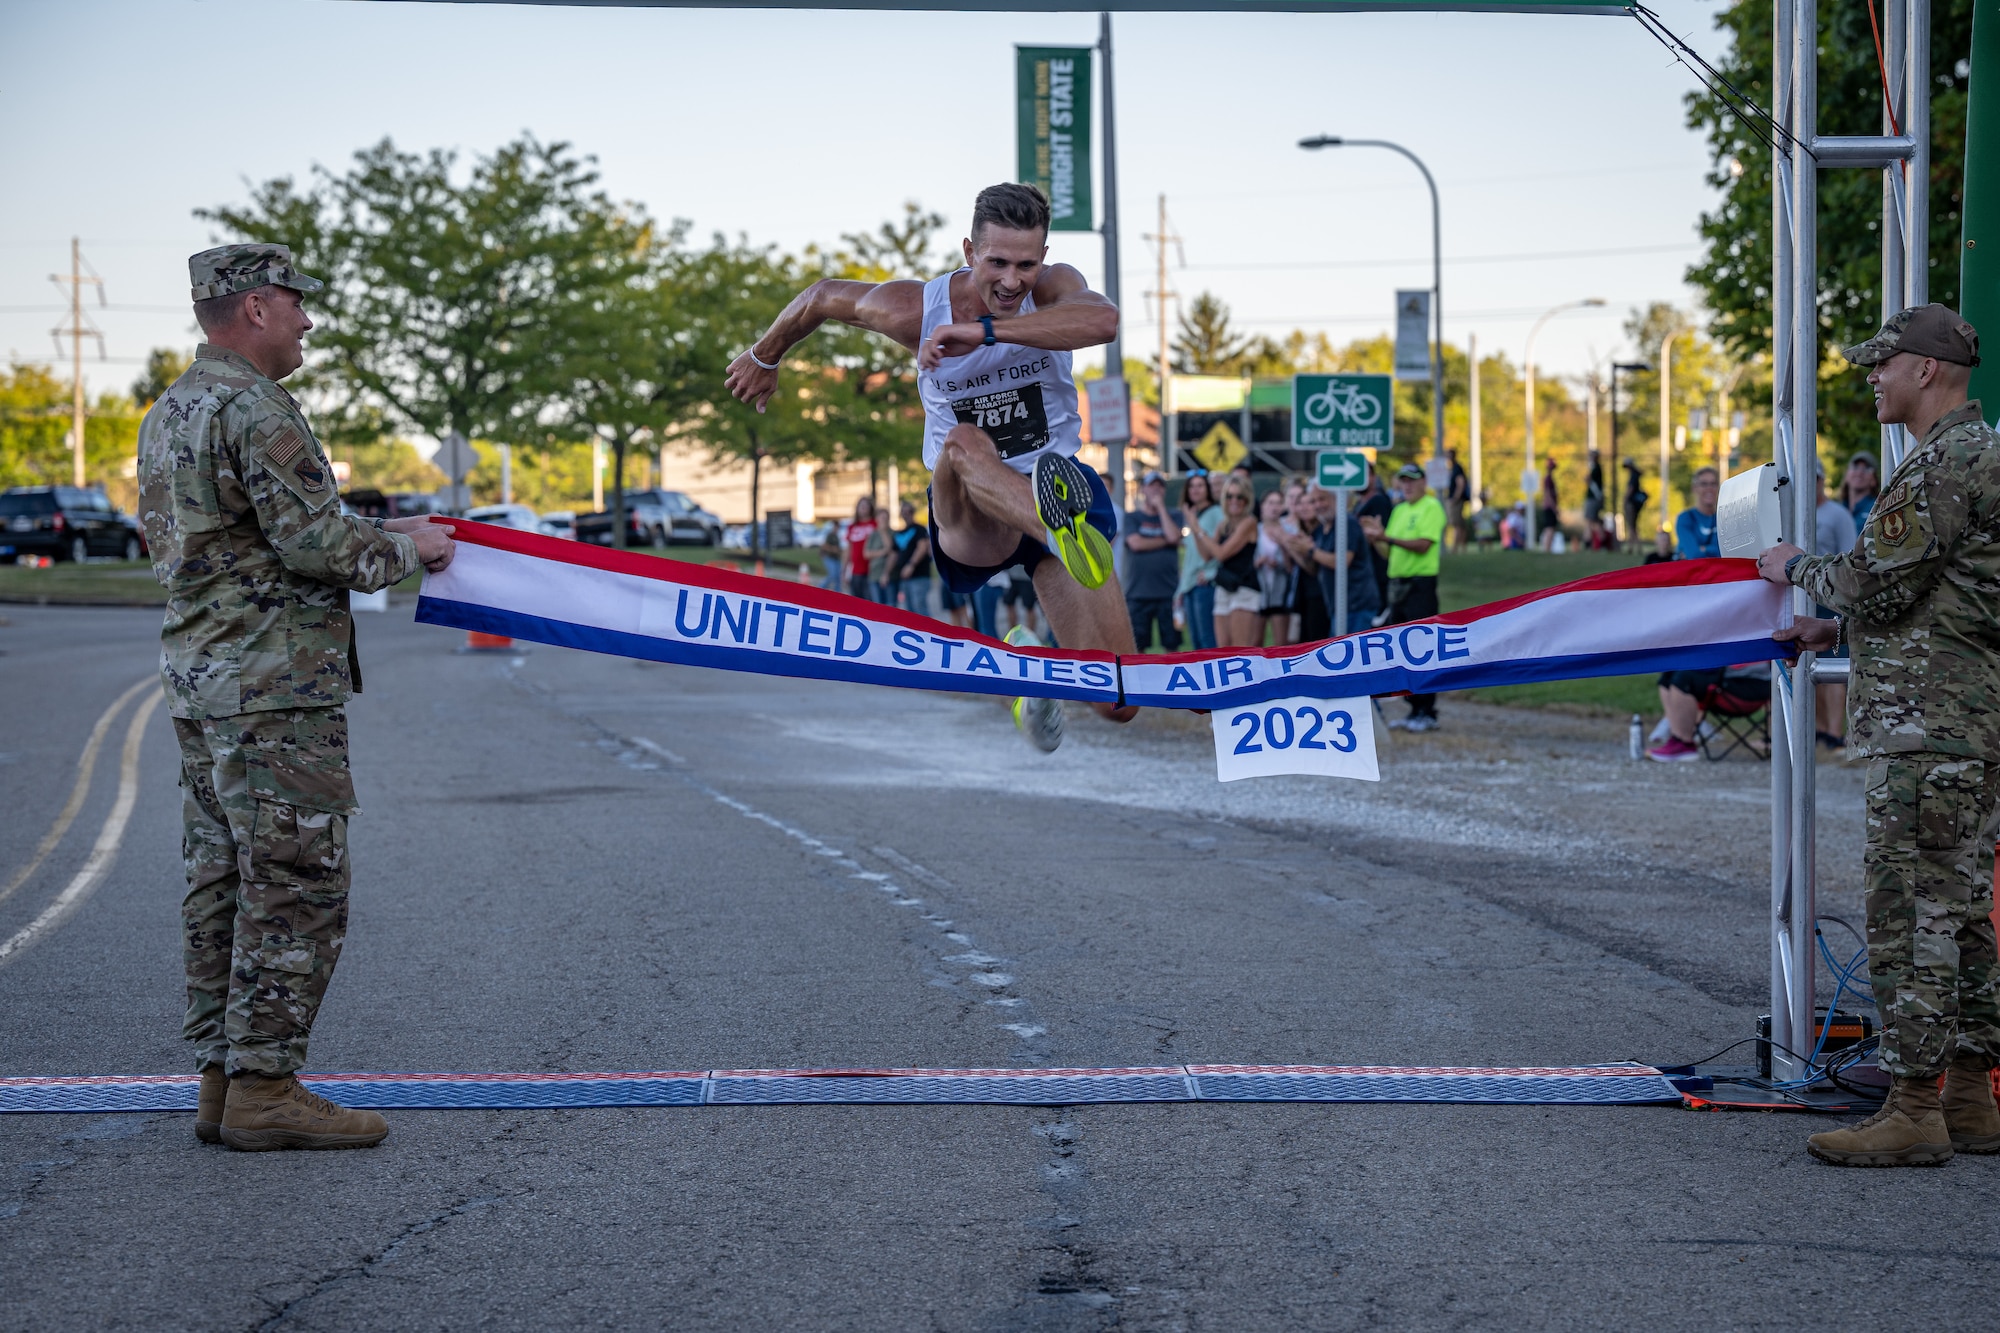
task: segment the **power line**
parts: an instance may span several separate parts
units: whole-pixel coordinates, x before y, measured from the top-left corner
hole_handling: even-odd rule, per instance
[[[1538,262],[1692,251],[1701,248],[1695,241],[1666,244],[1596,249],[1464,256],[1445,259],[1447,265]],[[1324,270],[1385,268],[1429,263],[1429,255],[1419,258],[1319,261],[1257,261],[1248,263],[1187,265],[1191,271],[1208,272],[1282,270]]]
[[[1368,315],[1324,315],[1240,318],[1232,314],[1230,322],[1234,326],[1276,326],[1296,328],[1308,331],[1319,326],[1376,324],[1386,327],[1391,320],[1380,313]],[[1533,306],[1514,308],[1496,308],[1458,312],[1456,318],[1461,321],[1480,320],[1495,322],[1530,320],[1538,317],[1546,307]],[[1638,303],[1625,299],[1607,301],[1612,307]]]
[[[189,313],[192,308],[188,305],[146,305],[107,303],[100,301],[100,307],[109,311],[124,313],[145,313],[168,314]],[[59,313],[69,308],[62,305],[23,305],[19,306],[0,306],[0,313]],[[66,278],[57,280],[67,282]]]
[[[1532,183],[1565,180],[1606,178],[1639,175],[1675,175],[1687,173],[1687,165],[1676,163],[1637,167],[1541,173],[1514,173],[1485,177],[1456,179],[1448,182],[1453,190],[1494,185]],[[1189,200],[1227,199],[1232,201],[1257,198],[1319,198],[1365,193],[1400,193],[1415,190],[1417,186],[1403,182],[1385,182],[1377,185],[1289,190],[1207,192],[1186,193],[1176,196]]]

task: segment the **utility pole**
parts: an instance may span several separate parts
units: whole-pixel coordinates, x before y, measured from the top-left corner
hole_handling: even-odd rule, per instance
[[[1468,333],[1469,391],[1469,447],[1471,470],[1471,511],[1477,513],[1484,507],[1483,482],[1481,387],[1476,333]]]
[[[86,277],[84,270],[88,267],[82,259],[79,238],[72,237],[72,268],[70,276],[50,275],[50,280],[60,288],[67,285],[70,298],[70,319],[68,325],[51,331],[60,352],[64,337],[71,341],[73,385],[71,445],[73,456],[73,485],[80,489],[86,485],[85,456],[85,431],[86,409],[81,370],[82,361],[81,344],[86,337],[97,339],[101,361],[107,359],[102,332],[86,322],[81,301],[81,289],[86,283],[96,285],[101,307],[107,303],[102,279],[92,269]]]
[[[1161,464],[1164,471],[1177,471],[1175,426],[1170,390],[1168,309],[1170,300],[1178,299],[1179,293],[1169,290],[1167,272],[1167,244],[1173,244],[1183,266],[1186,260],[1180,237],[1169,231],[1166,208],[1166,198],[1163,192],[1158,198],[1158,231],[1144,237],[1155,245],[1157,254],[1156,289],[1145,296],[1157,299],[1158,337],[1157,371],[1161,404]]]
[[[1671,347],[1675,335],[1670,332],[1662,339],[1659,362],[1659,461],[1658,530],[1667,531],[1670,525],[1668,494],[1670,459],[1670,409]]]

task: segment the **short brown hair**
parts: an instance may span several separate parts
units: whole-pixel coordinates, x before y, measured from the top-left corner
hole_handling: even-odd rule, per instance
[[[1031,184],[1009,182],[986,187],[976,196],[971,227],[971,238],[976,244],[986,226],[995,225],[1014,230],[1048,232],[1051,215],[1049,201],[1039,188]]]
[[[197,323],[205,335],[234,326],[251,292],[247,289],[193,302],[193,312]]]

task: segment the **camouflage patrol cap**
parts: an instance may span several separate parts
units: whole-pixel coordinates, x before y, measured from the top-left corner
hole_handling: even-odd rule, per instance
[[[1863,366],[1877,365],[1902,351],[1968,366],[1980,365],[1977,331],[1955,311],[1941,304],[1932,303],[1923,306],[1907,308],[1890,317],[1876,336],[1862,343],[1845,348],[1843,354],[1851,364]]]
[[[269,285],[283,286],[303,293],[318,291],[325,285],[319,280],[295,270],[289,246],[272,243],[247,243],[216,247],[190,257],[191,300],[200,301]]]

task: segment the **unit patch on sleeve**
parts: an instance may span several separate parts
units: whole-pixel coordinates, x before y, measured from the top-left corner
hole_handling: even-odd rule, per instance
[[[293,427],[287,426],[278,433],[267,448],[262,451],[264,466],[271,476],[299,497],[309,509],[318,510],[332,494],[331,477],[316,448]]]

